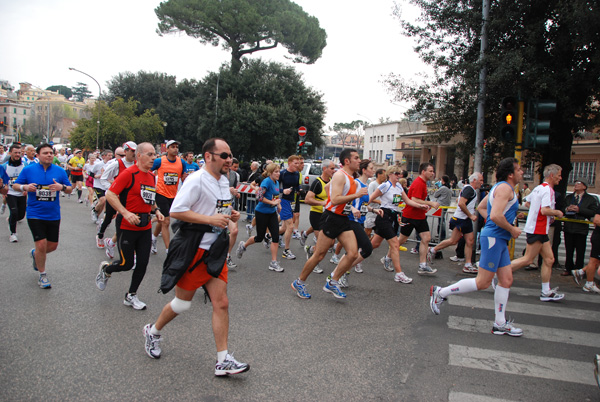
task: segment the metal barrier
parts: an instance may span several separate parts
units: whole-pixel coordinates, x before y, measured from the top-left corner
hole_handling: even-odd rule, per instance
[[[254,213],[257,203],[256,195],[256,191],[250,186],[250,183],[240,183],[236,188],[241,198],[236,199],[236,209],[241,213],[246,215],[245,221],[251,222],[254,217]]]

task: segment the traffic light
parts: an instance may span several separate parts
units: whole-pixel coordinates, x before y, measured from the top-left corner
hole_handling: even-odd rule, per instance
[[[501,137],[504,141],[509,142],[514,142],[517,137],[518,115],[519,117],[517,98],[510,96],[510,97],[506,97],[502,100],[501,109],[501,120],[500,124],[501,132]]]
[[[313,144],[310,142],[304,142],[304,144],[301,150],[303,156],[308,154],[308,148]]]
[[[0,121],[0,129],[3,129],[3,131],[6,131],[7,126],[5,122],[4,121]]]
[[[551,127],[550,114],[556,111],[557,106],[555,101],[541,101],[536,99],[532,99],[528,101],[526,124],[526,129],[524,137],[524,147],[532,149],[548,145],[549,143],[549,131]]]
[[[297,144],[296,154],[300,156],[303,151],[303,148],[305,144],[306,143],[302,140],[303,141],[298,141]]]

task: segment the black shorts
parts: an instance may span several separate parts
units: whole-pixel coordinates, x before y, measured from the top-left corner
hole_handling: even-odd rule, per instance
[[[382,217],[377,215],[375,219],[375,225],[374,229],[376,234],[386,240],[388,240],[396,236],[397,236],[399,224],[398,219],[398,213],[386,208],[381,208],[385,215]]]
[[[468,234],[473,232],[473,225],[471,220],[467,218],[465,219],[461,219],[452,217],[450,220],[449,226],[450,230],[458,229],[463,235]]]
[[[526,233],[526,238],[527,244],[533,244],[538,241],[542,243],[542,244],[549,241],[549,237],[548,235],[534,234],[530,234]]]
[[[27,221],[35,243],[37,241],[46,239],[47,241],[52,242],[58,243],[59,239],[60,220],[50,220],[32,219],[28,218]]]
[[[594,258],[600,260],[600,234],[596,233],[595,229],[591,237],[591,249],[590,258]]]
[[[95,193],[97,198],[105,197],[105,190],[99,188],[95,188],[95,186],[93,189]]]
[[[346,215],[339,215],[331,212],[325,209],[321,222],[321,227],[322,233],[331,239],[335,239],[343,232],[352,230],[349,219]]]
[[[165,217],[169,217],[170,208],[171,208],[174,198],[169,198],[157,193],[156,196],[155,201],[156,205],[160,210],[163,216]]]
[[[73,183],[79,182],[83,182],[83,175],[77,175],[71,174],[71,179],[69,180]]]
[[[318,231],[321,230],[321,224],[320,222],[323,215],[323,213],[321,213],[314,211],[310,211],[309,216],[309,220],[310,224],[314,231]]]
[[[402,221],[403,225],[400,229],[401,234],[408,237],[412,232],[414,228],[419,234],[423,232],[429,232],[430,230],[426,219],[413,219],[402,217]]]

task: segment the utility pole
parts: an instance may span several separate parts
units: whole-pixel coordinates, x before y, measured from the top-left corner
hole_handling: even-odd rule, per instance
[[[480,86],[478,96],[477,122],[476,127],[475,155],[474,158],[474,172],[482,172],[483,149],[485,120],[485,104],[486,84],[487,70],[485,62],[485,55],[488,45],[488,37],[487,33],[490,4],[490,0],[483,0],[482,18],[483,22],[481,33],[481,38],[480,55],[479,59],[481,66],[479,81]]]

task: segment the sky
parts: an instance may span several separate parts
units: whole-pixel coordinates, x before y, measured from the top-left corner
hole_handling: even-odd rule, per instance
[[[21,0],[3,3],[0,7],[3,17],[0,26],[0,37],[4,37],[0,70],[0,80],[8,80],[17,90],[20,82],[27,82],[42,88],[57,85],[75,86],[79,82],[87,83],[94,96],[98,95],[98,85],[89,77],[68,69],[73,67],[94,77],[106,92],[106,82],[119,73],[144,71],[165,73],[175,76],[178,81],[186,78],[201,80],[209,71],[216,71],[222,63],[229,62],[230,54],[221,48],[203,44],[183,34],[173,34],[161,37],[156,32],[158,20],[153,10],[161,3],[155,0],[106,0],[99,2],[84,0]],[[295,0],[307,13],[318,18],[321,26],[327,32],[327,44],[320,59],[311,65],[295,64],[284,58],[285,49],[256,52],[250,58],[260,58],[293,65],[303,76],[308,86],[322,94],[327,107],[324,130],[336,123],[344,123],[356,120],[378,123],[380,118],[401,119],[409,104],[395,102],[382,83],[384,77],[391,73],[400,74],[403,78],[419,80],[418,74],[427,69],[414,53],[412,40],[401,35],[400,23],[392,14],[393,0],[373,0],[369,2],[358,0]],[[408,0],[396,0],[403,8],[403,18],[414,19],[419,13],[408,4]]]

